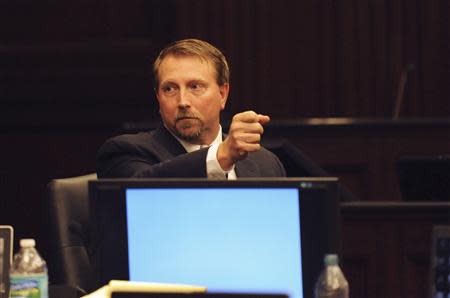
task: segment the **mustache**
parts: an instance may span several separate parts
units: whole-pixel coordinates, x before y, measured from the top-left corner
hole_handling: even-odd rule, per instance
[[[196,114],[188,112],[179,112],[176,116],[175,121],[177,121],[185,119],[199,119],[199,118]]]

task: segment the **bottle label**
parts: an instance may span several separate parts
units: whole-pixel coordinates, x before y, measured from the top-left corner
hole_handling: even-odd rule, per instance
[[[17,276],[11,275],[10,280],[10,298],[48,298],[48,277],[45,275],[33,275]]]

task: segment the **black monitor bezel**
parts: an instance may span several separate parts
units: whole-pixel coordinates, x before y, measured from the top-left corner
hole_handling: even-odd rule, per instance
[[[2,278],[1,282],[5,284],[5,290],[4,294],[0,293],[0,298],[5,297],[9,297],[9,272],[12,261],[13,251],[13,230],[12,226],[4,225],[0,225],[0,238],[3,242],[3,246],[2,263],[2,268],[0,268],[2,274],[1,278]]]
[[[341,253],[340,234],[340,223],[338,189],[338,179],[334,177],[309,177],[305,178],[254,178],[247,178],[235,180],[176,179],[103,179],[90,181],[89,186],[91,221],[91,259],[97,278],[97,286],[104,285],[112,279],[128,280],[128,259],[127,242],[119,239],[127,239],[125,197],[125,189],[130,188],[146,188],[150,187],[167,188],[191,188],[206,187],[210,188],[237,187],[264,187],[268,188],[287,187],[292,187],[301,189],[303,193],[300,202],[302,230],[301,231],[302,243],[311,243],[311,245],[302,247],[303,273],[303,285],[305,297],[311,296],[315,282],[321,270],[323,255],[327,253]],[[116,249],[112,250],[106,243],[114,243]],[[319,198],[327,196],[327,203]],[[325,195],[317,190],[325,191]]]

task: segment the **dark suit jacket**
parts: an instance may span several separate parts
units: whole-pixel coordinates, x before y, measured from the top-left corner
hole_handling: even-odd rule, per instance
[[[122,135],[109,139],[105,143],[100,149],[97,156],[97,173],[99,178],[138,177],[207,177],[206,168],[206,162],[207,148],[196,151],[188,154],[183,147],[170,133],[166,128],[161,127],[153,131]],[[263,148],[257,152],[250,153],[247,158],[236,163],[235,169],[237,177],[282,177],[286,175],[283,165],[275,155],[267,150]]]

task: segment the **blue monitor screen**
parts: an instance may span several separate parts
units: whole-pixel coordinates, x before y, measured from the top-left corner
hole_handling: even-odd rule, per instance
[[[168,188],[140,189],[128,188],[126,194],[129,274],[130,280],[190,284],[206,286],[209,292],[283,293],[296,298],[303,297],[302,279],[299,190],[294,188]]]

